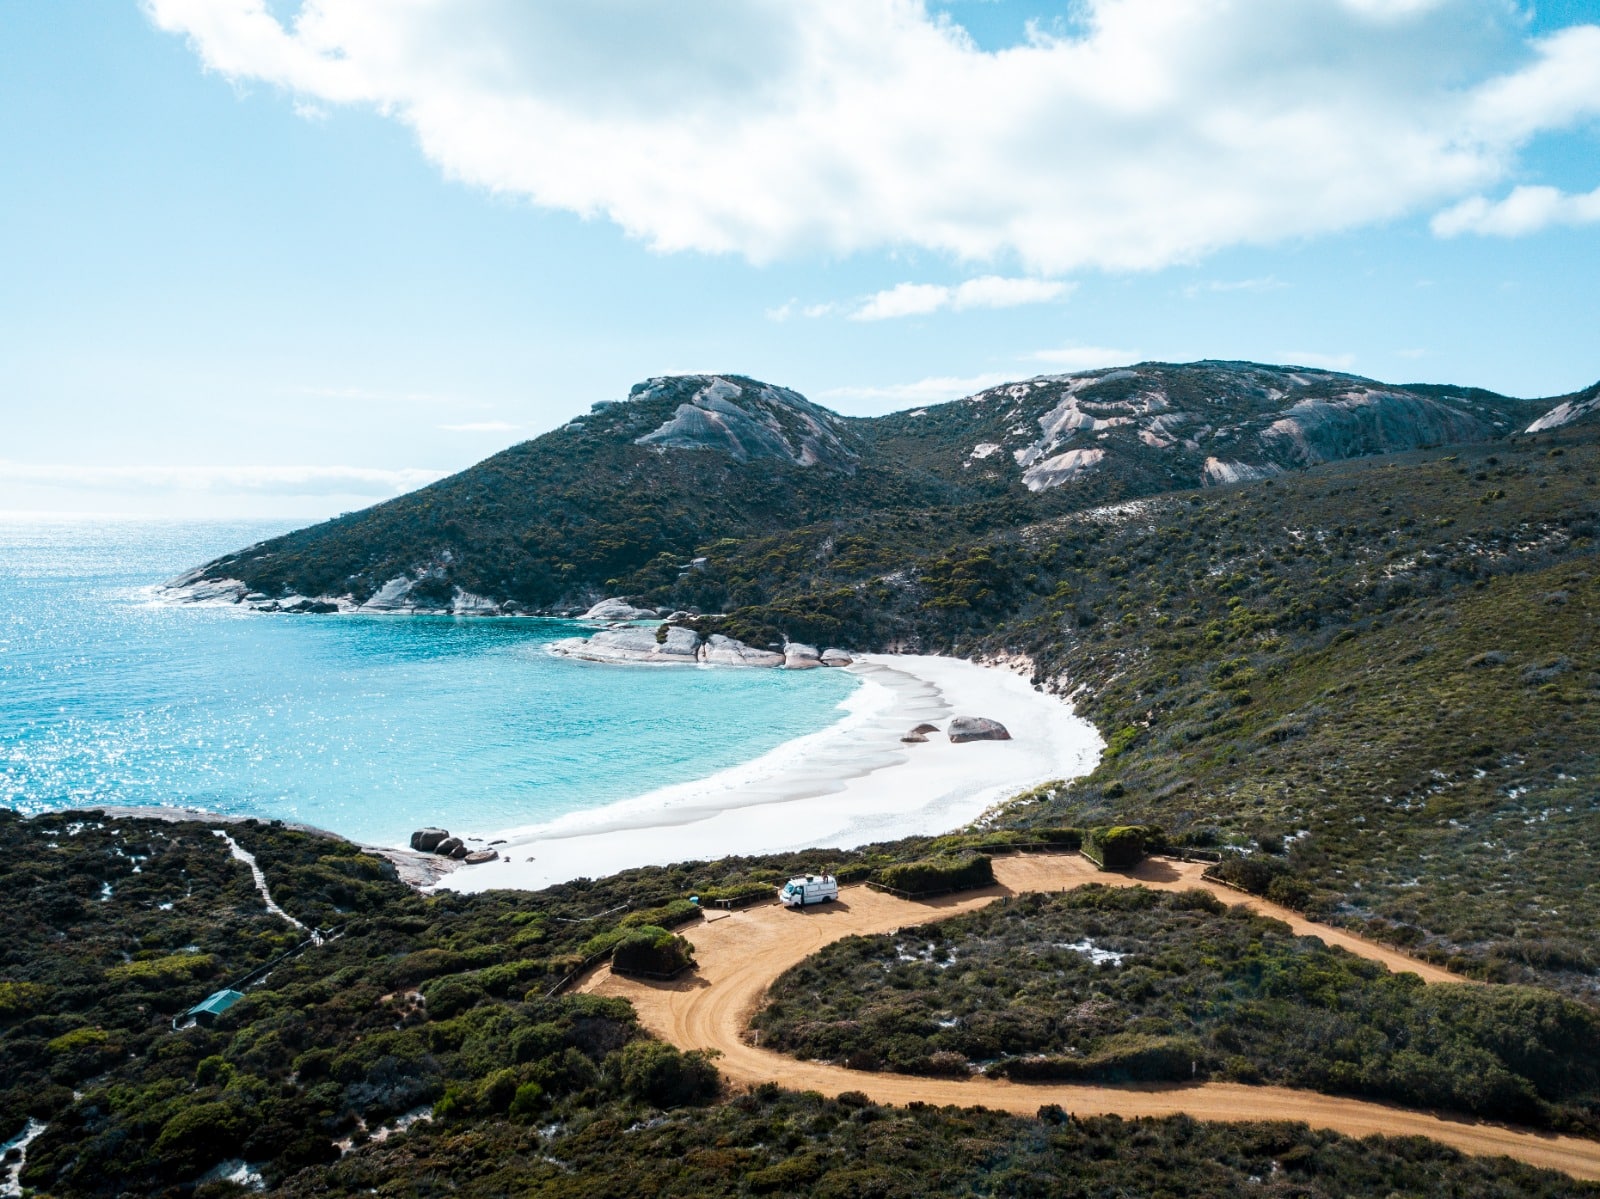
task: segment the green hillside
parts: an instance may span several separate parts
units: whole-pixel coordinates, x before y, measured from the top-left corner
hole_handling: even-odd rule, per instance
[[[870,516],[907,522],[922,514],[966,532],[1018,525],[1101,503],[1291,472],[1328,461],[1509,437],[1557,402],[1514,400],[1473,389],[1393,386],[1325,371],[1206,361],[1182,366],[1158,364],[1021,381],[950,403],[872,419],[840,417],[787,390],[738,376],[689,376],[647,380],[629,395],[415,493],[230,554],[174,582],[177,594],[199,582],[225,583],[232,598],[260,605],[309,599],[324,607],[378,606],[388,610],[543,612],[579,607],[677,571],[721,541],[774,534],[811,524]]]

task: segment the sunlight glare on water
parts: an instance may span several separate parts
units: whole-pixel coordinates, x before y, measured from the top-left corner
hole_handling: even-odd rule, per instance
[[[0,523],[0,804],[28,812],[68,806],[180,804],[306,823],[375,843],[402,843],[412,829],[427,824],[486,831],[540,822],[723,770],[834,722],[856,680],[841,672],[596,666],[552,658],[545,645],[577,631],[567,622],[434,617],[331,617],[262,615],[225,608],[171,607],[151,602],[147,589],[210,557],[283,531],[281,526],[212,522],[39,522]]]

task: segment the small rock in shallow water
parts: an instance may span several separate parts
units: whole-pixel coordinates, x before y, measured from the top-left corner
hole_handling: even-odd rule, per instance
[[[919,724],[909,731],[913,734],[922,734],[924,735],[940,731],[936,725],[925,722]]]
[[[925,743],[929,739],[924,734],[913,731],[901,737],[900,740],[906,743]]]
[[[950,723],[948,729],[949,740],[953,743],[961,743],[982,740],[1010,740],[1011,736],[1003,724],[989,718],[977,717],[956,717]]]

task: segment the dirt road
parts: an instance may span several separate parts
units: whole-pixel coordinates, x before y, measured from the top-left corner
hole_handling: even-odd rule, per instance
[[[1150,860],[1134,875],[1104,874],[1078,855],[1026,855],[995,860],[998,887],[925,902],[908,902],[861,887],[844,888],[837,902],[797,911],[773,904],[710,917],[684,933],[696,946],[698,970],[667,984],[615,977],[602,968],[581,989],[630,999],[646,1027],[681,1048],[719,1050],[718,1069],[734,1083],[776,1082],[791,1090],[814,1090],[830,1095],[859,1090],[878,1102],[976,1105],[1028,1115],[1051,1102],[1079,1115],[1164,1116],[1182,1113],[1209,1120],[1296,1120],[1349,1135],[1421,1135],[1473,1154],[1506,1156],[1587,1179],[1600,1179],[1600,1142],[1286,1088],[1232,1084],[1101,1086],[1078,1084],[1026,1084],[986,1078],[959,1080],[864,1072],[794,1059],[745,1042],[746,1029],[769,986],[786,970],[830,943],[849,935],[882,933],[959,915],[1017,893],[1058,891],[1094,882],[1172,889],[1200,887],[1290,924],[1297,934],[1312,935],[1400,971],[1413,971],[1429,982],[1467,982],[1449,972],[1200,878],[1203,866]]]

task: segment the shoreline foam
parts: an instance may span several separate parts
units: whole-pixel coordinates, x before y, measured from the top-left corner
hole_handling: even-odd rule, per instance
[[[712,776],[543,824],[484,834],[503,855],[500,861],[451,872],[436,887],[468,892],[496,889],[536,889],[580,877],[600,877],[633,867],[819,847],[847,848],[909,835],[941,833],[966,825],[1009,796],[1040,782],[1089,773],[1105,745],[1093,725],[1075,714],[1070,703],[1034,690],[1026,679],[1005,668],[939,656],[864,655],[848,668],[865,682],[845,703],[849,714],[828,729],[789,741],[762,757]],[[989,716],[1008,726],[1014,740],[953,745],[937,737],[924,744],[902,744],[898,738],[919,721],[946,721],[956,715]]]

